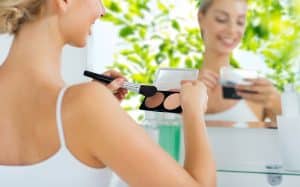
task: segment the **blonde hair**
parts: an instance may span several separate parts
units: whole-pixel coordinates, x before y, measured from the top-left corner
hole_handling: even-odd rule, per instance
[[[213,1],[214,0],[202,0],[202,1],[199,8],[199,13],[201,13],[205,14],[211,5],[212,5]]]
[[[200,21],[200,14],[203,13],[201,14],[206,14],[206,13],[213,3],[214,0],[202,0],[202,1],[198,10],[198,21]],[[243,0],[247,3],[249,1],[247,0]]]
[[[3,33],[16,34],[20,29],[23,24],[30,21],[34,19],[40,14],[43,3],[44,4],[45,0],[0,0],[0,34]]]

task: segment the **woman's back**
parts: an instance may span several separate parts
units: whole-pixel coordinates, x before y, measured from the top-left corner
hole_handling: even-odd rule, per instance
[[[21,122],[19,125],[17,121],[9,120],[9,116],[7,119],[12,123],[4,123],[4,117],[7,115],[1,115],[0,122],[0,130],[3,134],[0,138],[0,147],[1,151],[0,158],[0,186],[44,186],[48,185],[51,186],[55,185],[64,186],[108,186],[112,172],[108,169],[96,168],[89,166],[85,163],[88,159],[83,159],[84,155],[80,154],[78,150],[83,151],[81,147],[74,143],[75,141],[71,138],[66,140],[65,131],[66,128],[63,124],[61,108],[65,89],[62,89],[54,104],[54,110],[50,109],[50,114],[46,114],[33,107],[28,106],[28,115],[32,116],[30,111],[35,111],[37,119],[41,116],[49,116],[49,119],[40,120],[36,120],[32,119],[27,121]],[[68,127],[68,133],[73,134],[72,129]],[[19,111],[19,116],[15,114],[17,118],[22,116],[22,112]],[[52,108],[52,106],[45,105],[45,108]],[[74,156],[72,152],[76,152]],[[77,160],[78,156],[81,160]]]

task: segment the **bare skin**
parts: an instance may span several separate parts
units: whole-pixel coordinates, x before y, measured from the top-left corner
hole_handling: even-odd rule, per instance
[[[216,176],[215,167],[206,132],[204,117],[207,101],[206,86],[199,81],[191,81],[182,83],[181,98],[183,113],[186,153],[186,160],[183,168],[154,142],[148,136],[142,128],[138,126],[120,106],[119,100],[124,98],[126,90],[120,89],[124,80],[120,74],[112,71],[106,73],[118,79],[106,86],[94,81],[87,83],[72,86],[67,90],[63,100],[62,111],[62,118],[66,144],[71,153],[81,162],[91,167],[98,168],[109,167],[117,173],[131,186],[171,186],[212,187],[216,186]],[[8,56],[0,70],[0,151],[0,165],[11,166],[28,166],[42,162],[54,155],[60,148],[55,114],[57,97],[59,92],[65,85],[60,74],[61,63],[60,58],[63,46],[68,43],[78,47],[84,47],[91,26],[99,16],[104,14],[104,8],[99,0],[49,0],[45,3],[42,15],[34,21],[24,24],[15,37],[12,47]]]

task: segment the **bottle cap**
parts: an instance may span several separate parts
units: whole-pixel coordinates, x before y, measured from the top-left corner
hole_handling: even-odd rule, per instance
[[[170,113],[165,113],[164,116],[165,119],[170,120],[175,120],[176,118],[176,116],[174,114]]]
[[[157,116],[156,117],[156,112],[149,111],[145,111],[145,120],[152,120],[156,118]]]
[[[295,91],[294,85],[292,84],[288,84],[284,86],[284,91]]]

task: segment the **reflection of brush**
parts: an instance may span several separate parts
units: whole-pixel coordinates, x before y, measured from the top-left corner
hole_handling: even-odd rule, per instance
[[[147,85],[143,85],[127,82],[125,81],[124,85],[122,87],[134,92],[139,93],[147,97],[149,97],[153,96],[157,92],[157,88],[155,86]],[[114,79],[114,78],[102,74],[98,74],[93,72],[88,71],[84,71],[84,75],[88,77],[92,78],[98,81],[100,81],[107,84],[111,83]]]

